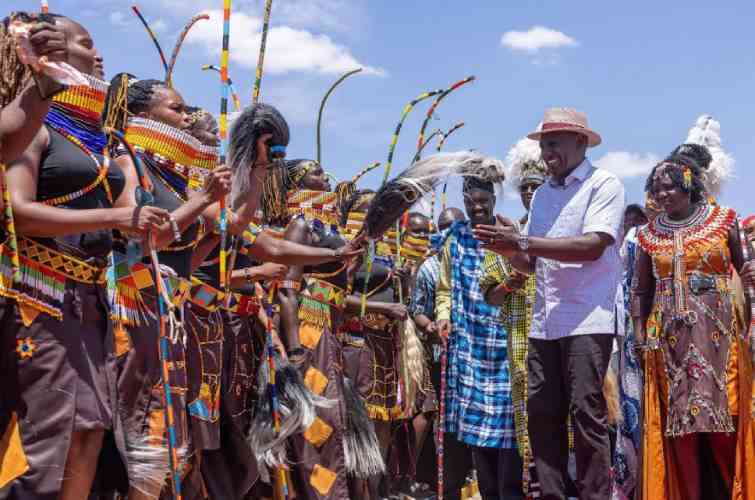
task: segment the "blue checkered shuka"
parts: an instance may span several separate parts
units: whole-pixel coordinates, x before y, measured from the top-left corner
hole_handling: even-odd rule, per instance
[[[500,309],[486,303],[479,285],[482,272],[485,252],[474,237],[468,223],[458,225],[449,237],[449,247],[451,259],[451,333],[449,337],[445,420],[447,432],[456,433],[459,440],[473,446],[494,448],[513,449],[517,447],[511,391],[507,345],[507,333],[499,319]]]

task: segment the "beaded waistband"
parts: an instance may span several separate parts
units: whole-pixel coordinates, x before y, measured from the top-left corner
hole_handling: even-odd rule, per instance
[[[189,301],[192,304],[200,307],[208,312],[216,312],[223,304],[223,299],[225,295],[223,292],[207,284],[195,277],[192,277],[191,282],[191,287]]]

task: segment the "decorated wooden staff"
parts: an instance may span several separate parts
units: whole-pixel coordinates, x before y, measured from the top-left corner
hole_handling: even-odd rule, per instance
[[[224,165],[226,161],[228,144],[228,96],[229,92],[228,79],[230,24],[232,4],[231,0],[224,0],[222,48],[220,70],[221,92],[219,126],[220,140],[219,165]],[[219,281],[221,289],[226,292],[228,283],[226,251],[227,235],[227,212],[226,201],[223,197],[220,201],[220,213],[219,224],[220,236],[219,259]]]
[[[157,297],[159,317],[159,354],[163,386],[163,402],[165,410],[164,416],[168,437],[169,462],[171,471],[171,483],[174,500],[181,500],[181,467],[178,457],[178,450],[176,425],[170,380],[170,367],[171,363],[170,342],[174,335],[169,333],[170,327],[168,323],[175,324],[174,312],[174,306],[167,288],[161,274],[155,241],[154,234],[150,233],[147,238],[157,291]],[[151,186],[140,159],[122,133],[114,129],[107,127],[103,130],[117,139],[126,149],[134,165],[140,183],[136,186],[135,199],[138,206],[145,206],[154,204],[154,198],[151,192]]]
[[[418,139],[417,152],[417,160],[418,160],[425,142],[424,137],[427,127],[435,112],[439,104],[451,93],[462,86],[475,80],[476,76],[470,76],[453,84],[436,98],[436,99],[428,110],[424,121],[423,121]]]
[[[169,67],[165,55],[159,42],[154,32],[136,5],[132,5],[132,10],[137,16],[145,28],[157,50],[161,60],[165,72],[167,75]]]
[[[438,136],[442,137],[443,133],[439,128],[433,132],[428,137],[418,149],[412,162],[418,161],[421,157],[421,155],[424,150],[435,137]]]
[[[441,152],[446,141],[448,137],[461,128],[466,124],[464,122],[460,122],[455,125],[447,132],[443,135],[436,149],[437,152]],[[441,211],[445,210],[447,207],[447,192],[448,182],[446,181],[442,189],[441,198]],[[434,212],[434,202],[432,208]]]
[[[234,108],[236,112],[241,111],[242,108],[241,103],[239,96],[234,87],[232,80],[229,75],[228,80],[228,85],[231,96],[234,103]],[[221,71],[216,65],[206,64],[202,66],[202,70],[206,71],[211,70],[217,72],[219,75]]]
[[[260,49],[258,59],[252,97],[252,103],[254,104],[259,101],[261,86],[261,81],[263,72],[264,60],[271,13],[272,4],[272,0],[266,0],[261,37]]]
[[[201,14],[193,16],[185,26],[179,35],[178,39],[172,53],[170,62],[167,67],[165,81],[168,86],[172,88],[172,77],[178,55],[185,39],[194,25],[201,20],[209,20],[210,16],[207,14]]]
[[[316,145],[317,143],[316,158],[317,162],[321,164],[321,127],[323,112],[327,101],[334,90],[345,80],[349,77],[362,71],[362,67],[354,70],[347,72],[340,77],[333,83],[324,96],[320,104],[318,115],[316,133]]]

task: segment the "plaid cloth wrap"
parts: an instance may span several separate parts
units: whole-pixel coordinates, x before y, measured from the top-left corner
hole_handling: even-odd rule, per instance
[[[420,267],[417,274],[410,304],[410,313],[415,316],[419,314],[423,314],[433,321],[435,318],[435,290],[440,270],[440,261],[438,255],[433,255],[425,260]]]
[[[500,308],[486,304],[480,284],[485,252],[474,237],[468,224],[458,224],[448,238],[451,272],[451,333],[449,337],[445,423],[445,431],[457,434],[458,439],[472,446],[506,449],[517,449],[509,370],[507,339],[508,335],[499,318]]]

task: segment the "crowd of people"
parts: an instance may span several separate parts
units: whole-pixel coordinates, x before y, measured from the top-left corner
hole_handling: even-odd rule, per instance
[[[755,499],[755,340],[750,329],[755,263],[751,261],[755,222],[718,203],[726,158],[714,119],[703,116],[688,139],[654,167],[647,178],[645,206],[627,205],[620,178],[591,164],[586,151],[602,142],[583,113],[567,108],[547,109],[537,129],[518,142],[503,161],[471,152],[431,155],[376,191],[359,186],[366,169],[335,185],[321,164],[311,159],[286,159],[286,148],[295,137],[282,114],[271,104],[253,103],[233,119],[226,153],[214,114],[187,104],[170,80],[120,73],[106,82],[101,55],[85,26],[61,15],[14,13],[0,25],[0,160],[3,197],[0,254],[0,499],[342,499],[427,498],[652,500]],[[441,206],[437,220],[411,206],[450,172],[463,177],[463,208]],[[494,211],[504,181],[518,190],[526,214],[518,220]]]

